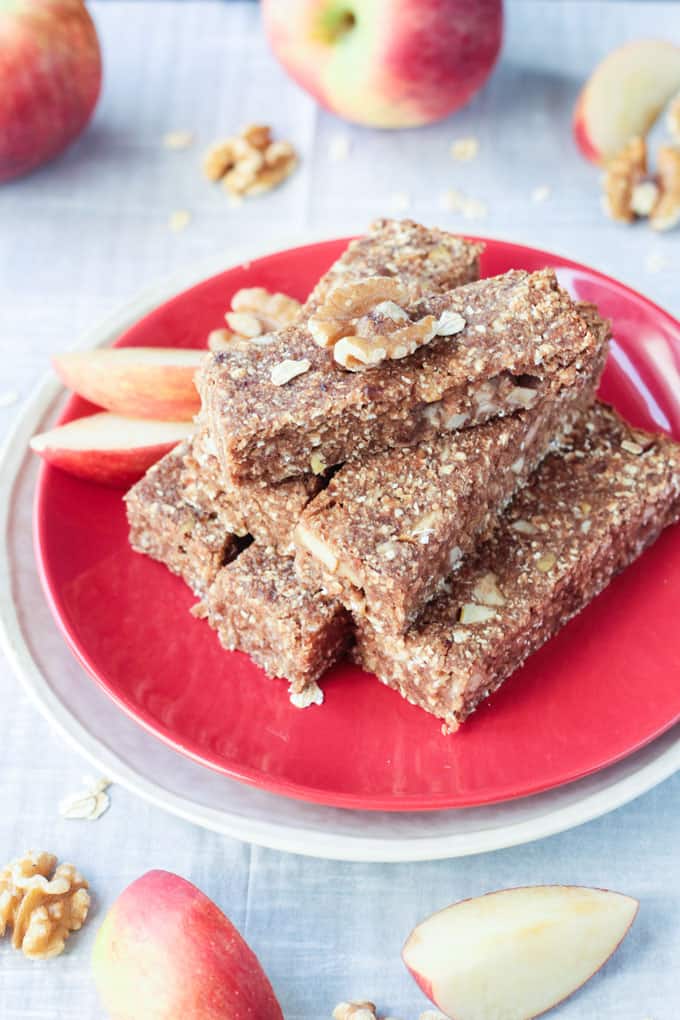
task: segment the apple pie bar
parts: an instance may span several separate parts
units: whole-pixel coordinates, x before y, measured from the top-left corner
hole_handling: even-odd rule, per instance
[[[205,362],[198,375],[203,420],[209,428],[224,475],[236,481],[259,478],[274,482],[397,446],[408,446],[430,435],[475,424],[524,407],[527,388],[555,396],[563,387],[572,384],[582,361],[587,360],[598,341],[570,297],[559,286],[551,269],[530,273],[519,270],[409,302],[407,286],[389,277],[378,277],[333,288],[308,320],[286,328],[254,359],[247,352],[215,353]]]
[[[680,446],[663,437],[631,429],[608,407],[596,403],[573,430],[560,451],[549,455],[525,488],[518,493],[489,540],[467,559],[406,635],[378,631],[364,618],[358,619],[356,655],[363,666],[410,701],[442,719],[446,731],[455,731],[463,720],[535,651],[604,589],[613,576],[630,564],[666,527],[680,517]]]

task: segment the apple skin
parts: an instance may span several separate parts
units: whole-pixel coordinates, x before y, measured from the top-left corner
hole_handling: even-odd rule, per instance
[[[75,420],[32,438],[30,445],[47,463],[80,478],[114,487],[127,488],[142,477],[153,464],[194,432],[193,422],[158,422],[141,419],[132,419],[103,412]]]
[[[432,915],[414,929],[402,949],[403,962],[425,995],[452,1020],[486,1020],[491,1016],[502,1016],[507,1020],[532,1020],[573,994],[609,960],[631,928],[640,907],[637,900],[619,893],[577,886],[538,886],[507,889],[458,902]]]
[[[646,135],[670,99],[680,91],[680,47],[664,40],[642,39],[628,43],[611,52],[594,70],[578,97],[573,114],[572,128],[575,141],[582,154],[591,162],[601,165],[617,155],[632,137]]]
[[[82,0],[3,0],[0,4],[0,182],[25,174],[57,155],[79,135],[91,117],[100,92],[102,75],[100,50],[96,30]]]
[[[205,351],[190,349],[168,348],[129,348],[105,348],[89,351],[64,353],[53,357],[53,366],[65,385],[89,401],[117,414],[141,418],[180,421],[190,421],[200,409],[200,400],[194,382],[195,373],[205,357]]]
[[[328,109],[347,120],[374,127],[397,128],[427,124],[446,117],[465,104],[485,83],[497,59],[502,39],[502,0],[375,0],[262,0],[264,25],[272,50],[290,75]]]
[[[94,978],[102,1001],[112,1020],[283,1020],[283,1014],[269,982],[257,958],[228,919],[209,898],[189,882],[169,872],[154,870],[142,876],[125,889],[109,911],[97,935],[93,955]]]

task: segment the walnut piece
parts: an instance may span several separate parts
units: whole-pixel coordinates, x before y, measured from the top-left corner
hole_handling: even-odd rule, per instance
[[[264,346],[273,341],[273,333],[291,324],[298,318],[302,306],[299,301],[283,293],[269,291],[263,287],[241,288],[234,294],[231,301],[231,310],[225,314],[225,319],[230,329],[214,329],[208,336],[208,349],[213,350],[251,351],[258,346]]]
[[[369,1001],[357,1001],[355,1002],[341,1002],[333,1010],[333,1016],[334,1020],[377,1020],[376,1005]]]
[[[664,231],[676,226],[680,220],[680,147],[666,145],[660,147],[657,156],[657,168],[660,192],[659,198],[650,213],[650,224],[654,230]]]
[[[647,148],[645,140],[640,137],[633,137],[616,156],[608,162],[603,181],[605,210],[612,219],[622,222],[634,222],[636,215],[633,206],[633,195],[636,188],[643,182],[647,175]]]
[[[648,172],[647,147],[644,139],[635,136],[608,164],[604,178],[604,206],[609,216],[617,221],[630,223],[639,218],[648,218],[652,228],[659,231],[671,229],[680,222],[680,147],[671,145],[660,146],[657,156],[657,172],[653,175]]]
[[[272,141],[270,126],[251,123],[238,134],[214,145],[206,154],[203,165],[205,175],[212,181],[222,181],[224,187],[232,196],[257,195],[270,190],[279,184],[293,172],[297,165],[297,155],[291,143],[284,141]]]
[[[402,306],[409,302],[409,292],[399,281],[391,277],[376,276],[334,287],[309,321],[308,327],[314,341],[322,348],[333,348],[333,359],[346,370],[359,371],[372,367],[388,359],[400,359],[410,355],[437,336],[452,336],[465,328],[465,321],[459,314],[445,311],[438,320],[430,314],[414,322]]]
[[[90,903],[88,884],[72,864],[57,865],[56,856],[45,852],[30,852],[0,870],[0,936],[4,935],[8,928],[12,928],[12,945],[31,959],[49,959],[61,953],[71,932],[79,930],[86,920]]]

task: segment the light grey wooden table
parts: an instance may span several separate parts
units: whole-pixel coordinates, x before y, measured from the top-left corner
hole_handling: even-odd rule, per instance
[[[94,122],[85,136],[57,163],[0,190],[0,339],[3,364],[0,420],[6,428],[44,371],[50,353],[73,343],[81,331],[160,278],[255,237],[264,249],[296,230],[334,235],[362,229],[377,214],[404,213],[429,223],[522,241],[558,250],[621,278],[675,313],[680,313],[680,231],[664,237],[611,224],[601,216],[597,172],[578,157],[569,132],[570,111],[580,83],[603,53],[626,39],[653,35],[680,40],[680,9],[677,4],[510,0],[503,60],[486,90],[453,120],[426,129],[392,134],[350,128],[320,110],[285,77],[267,52],[252,3],[93,3],[104,51],[107,83]],[[89,973],[89,954],[97,922],[120,888],[152,866],[165,867],[194,880],[225,908],[257,950],[279,993],[288,1020],[320,1020],[341,997],[367,995],[404,1020],[414,1019],[427,1004],[399,964],[399,947],[414,922],[452,900],[502,886],[541,882],[574,882],[619,888],[641,898],[642,910],[633,934],[604,972],[554,1015],[565,1019],[674,1020],[680,1015],[677,969],[680,956],[679,776],[607,817],[537,844],[453,862],[387,866],[328,863],[260,850],[190,827],[114,787],[110,812],[93,825],[59,820],[56,804],[88,768],[50,730],[22,696],[8,666],[0,661],[0,864],[30,846],[45,847],[83,866],[96,892],[95,921],[73,940],[65,957],[52,963],[32,964],[0,943],[0,1016],[5,1020],[49,1020],[100,1017]],[[280,191],[235,209],[200,177],[199,159],[202,147],[250,120],[266,120],[301,150],[302,168]],[[487,206],[487,217],[471,223],[442,207],[442,194],[454,187]],[[480,140],[479,156],[470,164],[455,164],[447,153],[453,138],[472,135]],[[161,143],[166,130],[193,130],[197,144],[183,152],[168,152]],[[192,214],[185,231],[171,232],[168,218],[179,209]],[[350,140],[350,155],[343,162],[331,159],[337,135]],[[550,188],[545,202],[531,200],[535,188]]]

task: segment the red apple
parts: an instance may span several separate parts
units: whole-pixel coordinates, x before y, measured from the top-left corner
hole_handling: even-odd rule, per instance
[[[81,478],[113,486],[128,487],[140,478],[149,467],[194,431],[193,423],[177,421],[153,421],[146,419],[132,419],[104,412],[82,418],[33,437],[30,443],[31,448],[48,463]]]
[[[604,890],[573,886],[537,886],[505,890],[459,902],[429,917],[414,929],[403,949],[403,961],[427,996],[448,1016],[457,1020],[488,1020],[492,1017],[502,1017],[506,1020],[531,1020],[569,996],[603,966],[628,932],[637,914],[638,902],[628,896]]]
[[[94,977],[102,1001],[112,1020],[283,1020],[283,1015],[268,979],[255,955],[229,920],[208,897],[190,883],[174,874],[158,870],[147,873],[125,889],[107,915],[97,935],[93,956]]]
[[[54,367],[65,385],[89,401],[118,414],[141,418],[162,419],[177,421],[191,420],[200,407],[200,400],[194,384],[195,373],[205,356],[204,350],[174,348],[129,347],[125,348],[103,348],[89,351],[64,353],[53,357]]]
[[[264,25],[273,51],[291,76],[327,108],[349,121],[379,127],[393,128],[422,125],[445,117],[464,105],[484,84],[496,61],[502,38],[502,0],[306,0],[263,0]]]
[[[647,39],[631,42],[610,53],[597,67],[581,92],[574,111],[573,130],[577,144],[586,158],[595,163],[605,163],[618,154],[630,139],[636,136],[644,137],[668,102],[680,89],[680,48],[667,41]]]
[[[81,133],[94,109],[101,87],[101,59],[96,30],[82,0],[0,0],[0,182],[24,174],[57,155]]]

